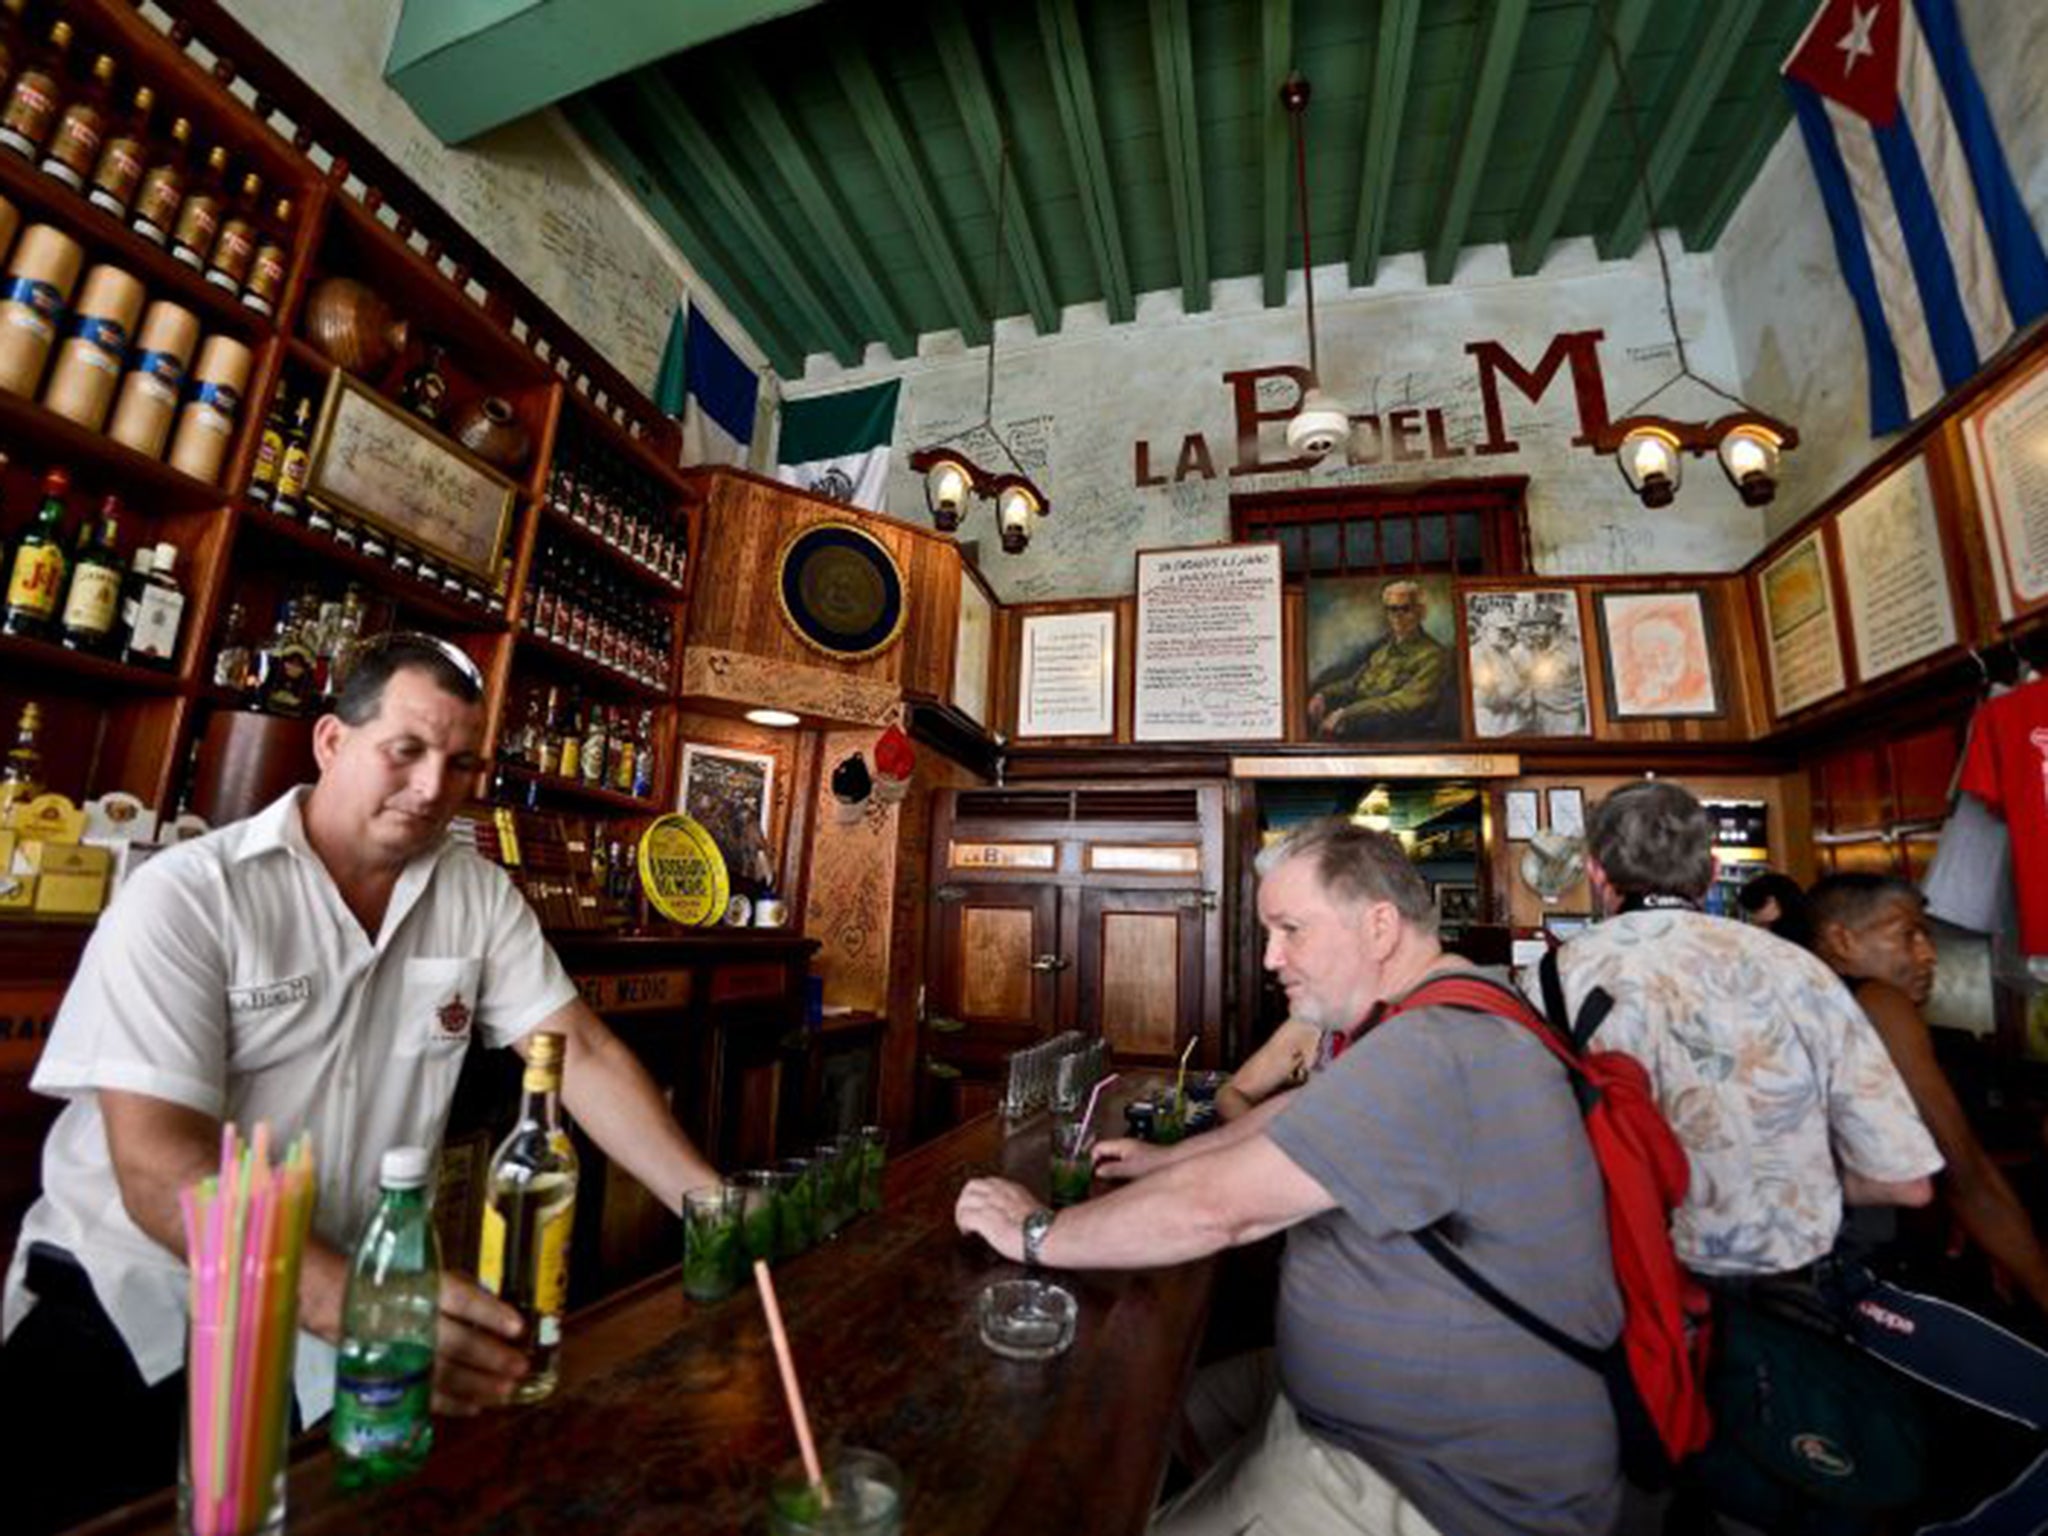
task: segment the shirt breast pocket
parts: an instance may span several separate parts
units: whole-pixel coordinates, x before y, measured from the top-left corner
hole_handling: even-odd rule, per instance
[[[459,1062],[475,1031],[482,966],[482,958],[408,958],[404,964],[397,1046],[397,1053]]]
[[[293,1057],[306,1048],[305,1029],[314,1027],[315,987],[311,974],[286,977],[267,977],[230,986],[225,997],[230,1021],[230,1067],[238,1073],[256,1073]]]

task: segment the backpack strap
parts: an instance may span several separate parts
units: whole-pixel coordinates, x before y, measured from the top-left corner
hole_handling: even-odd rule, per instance
[[[1556,948],[1547,948],[1539,965],[1539,973],[1545,1008],[1551,1026],[1561,1037],[1570,1041],[1576,1051],[1583,1053],[1612,1008],[1614,999],[1604,988],[1594,987],[1583,1000],[1578,1018],[1574,1021],[1569,1013],[1562,987]]]
[[[1576,1085],[1584,1074],[1582,1064],[1519,992],[1481,976],[1456,972],[1432,977],[1411,991],[1397,1006],[1388,1010],[1385,1018],[1420,1007],[1438,1006],[1453,1007],[1509,1019],[1524,1025],[1569,1071]]]
[[[1610,1350],[1599,1349],[1577,1340],[1521,1305],[1473,1268],[1434,1226],[1410,1234],[1427,1254],[1483,1301],[1533,1335],[1589,1369],[1604,1375],[1608,1369]]]

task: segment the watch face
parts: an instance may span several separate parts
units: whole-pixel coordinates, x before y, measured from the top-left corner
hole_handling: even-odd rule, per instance
[[[1041,1245],[1054,1220],[1054,1213],[1040,1209],[1025,1218],[1022,1226],[1024,1259],[1027,1264],[1036,1264]]]

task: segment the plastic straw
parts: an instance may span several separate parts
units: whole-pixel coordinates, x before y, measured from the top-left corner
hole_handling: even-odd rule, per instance
[[[760,1293],[781,1378],[798,1439],[800,1453],[807,1476],[823,1508],[830,1509],[832,1502],[815,1446],[790,1348],[767,1263],[758,1258],[753,1261],[754,1276]]]
[[[1192,1036],[1181,1054],[1174,1091],[1175,1105],[1177,1109],[1184,1105],[1184,1081],[1189,1060],[1200,1036]]]
[[[1100,1097],[1105,1088],[1117,1081],[1120,1074],[1112,1073],[1097,1081],[1090,1095],[1082,1120],[1079,1144],[1085,1147],[1088,1141],[1089,1128]]]

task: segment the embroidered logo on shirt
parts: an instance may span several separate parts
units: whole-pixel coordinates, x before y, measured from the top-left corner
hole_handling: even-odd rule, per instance
[[[311,983],[309,975],[229,989],[227,999],[230,1009],[235,1012],[251,1012],[267,1010],[308,1000],[311,995]]]
[[[453,1039],[466,1038],[469,1032],[472,1020],[472,1012],[460,994],[456,994],[436,1010],[436,1026],[441,1037]]]

